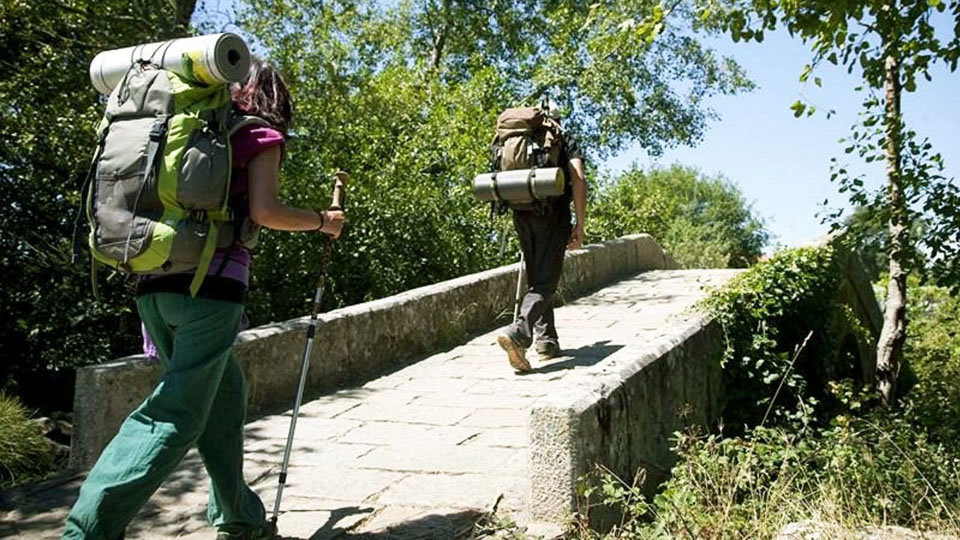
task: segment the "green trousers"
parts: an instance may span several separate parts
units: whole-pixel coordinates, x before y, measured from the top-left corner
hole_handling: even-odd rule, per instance
[[[265,512],[262,502],[248,487],[243,477],[243,430],[246,402],[245,380],[232,351],[243,309],[243,305],[170,293],[153,293],[138,298],[138,307],[145,326],[159,353],[165,372],[151,395],[126,418],[117,434],[104,450],[83,484],[78,499],[69,515],[63,538],[114,539],[121,537],[126,526],[192,446],[196,445],[211,481],[207,519],[221,530],[239,532],[264,525]]]

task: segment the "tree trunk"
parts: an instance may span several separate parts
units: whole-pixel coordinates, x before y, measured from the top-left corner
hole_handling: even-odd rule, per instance
[[[440,12],[440,22],[438,30],[434,34],[433,47],[427,71],[432,72],[438,71],[443,57],[447,36],[451,26],[450,19],[451,0],[443,0]]]
[[[908,233],[909,227],[906,205],[901,178],[901,152],[902,136],[900,104],[899,58],[892,43],[888,43],[888,49],[885,65],[885,124],[886,140],[885,155],[888,190],[890,250],[889,255],[889,277],[883,325],[877,347],[877,372],[878,386],[884,400],[888,405],[894,402],[896,395],[896,387],[906,334],[906,302],[907,298],[905,261],[909,242]]]
[[[176,5],[175,21],[174,22],[177,33],[186,35],[189,29],[192,16],[195,10],[197,0],[177,0]]]
[[[443,54],[446,39],[447,27],[446,23],[444,23],[437,38],[434,43],[434,48],[431,55],[430,66],[430,71],[435,71],[439,69]]]

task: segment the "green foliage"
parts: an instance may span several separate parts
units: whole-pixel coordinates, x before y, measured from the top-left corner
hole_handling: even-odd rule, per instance
[[[471,82],[453,85],[439,81],[424,82],[409,70],[391,68],[360,84],[355,92],[312,94],[301,89],[316,82],[308,79],[289,81],[298,100],[298,139],[292,144],[284,167],[283,196],[296,204],[318,207],[327,204],[330,185],[324,182],[323,173],[341,166],[352,172],[347,199],[349,227],[337,243],[329,282],[331,286],[328,306],[346,305],[377,298],[509,262],[497,254],[499,227],[495,229],[488,216],[489,208],[474,202],[469,186],[475,172],[487,168],[485,150],[489,143],[489,126],[493,125],[499,81],[491,70],[480,74]],[[274,257],[256,257],[250,307],[254,323],[279,320],[300,314],[318,269],[316,254],[323,239],[316,235],[295,235],[267,231],[260,253],[274,253]],[[288,72],[297,72],[296,64],[280,65]],[[291,51],[290,63],[306,61]]]
[[[656,154],[667,144],[698,141],[711,114],[703,105],[704,97],[752,88],[737,64],[728,58],[718,58],[690,34],[696,15],[683,5],[666,9],[655,0],[587,3],[567,0],[547,2],[532,0],[491,4],[469,0],[436,0],[382,4],[344,0],[321,2],[307,0],[278,2],[251,1],[240,25],[263,41],[272,58],[302,49],[314,57],[300,63],[310,77],[341,78],[354,82],[376,75],[388,67],[398,67],[420,76],[456,84],[472,80],[480,70],[495,69],[506,99],[500,106],[534,102],[544,93],[550,94],[567,110],[567,127],[572,127],[594,156],[637,142]]]
[[[681,458],[670,479],[654,500],[653,519],[642,531],[656,537],[680,537],[691,531],[694,537],[747,538],[772,538],[786,523],[810,520],[837,529],[826,534],[834,538],[876,524],[891,524],[946,533],[960,531],[960,478],[955,474],[960,466],[960,456],[928,440],[904,415],[877,413],[863,417],[841,416],[825,429],[797,433],[779,428],[757,428],[740,438],[680,436],[676,447]]]
[[[6,283],[0,290],[0,306],[5,322],[0,328],[0,386],[31,400],[27,403],[69,410],[72,402],[72,368],[135,352],[138,323],[131,311],[131,300],[118,279],[104,286],[105,302],[96,304],[91,295],[88,264],[70,265],[70,240],[80,190],[94,146],[94,124],[99,118],[102,104],[88,80],[87,68],[96,52],[119,46],[154,41],[184,33],[195,3],[190,0],[147,2],[64,0],[50,1],[6,0],[0,8],[0,46],[5,51],[0,60],[0,120],[0,272]]]
[[[903,399],[903,408],[911,414],[917,424],[930,432],[934,440],[949,445],[960,453],[960,387],[957,383],[960,379],[960,304],[960,297],[951,295],[943,288],[931,286],[920,286],[914,281],[908,306],[908,318],[912,320],[904,356],[911,365],[912,382]]]
[[[54,467],[54,455],[50,442],[46,440],[39,425],[32,423],[26,410],[16,398],[0,393],[0,490],[41,478]]]
[[[735,429],[759,423],[777,395],[777,407],[773,409],[772,420],[798,419],[804,405],[815,405],[817,392],[809,392],[807,380],[836,354],[837,344],[829,329],[831,320],[837,312],[836,295],[839,273],[834,257],[835,249],[828,246],[799,248],[782,251],[738,276],[707,298],[703,305],[722,327],[725,343],[723,359],[724,381],[728,400],[723,416]]]
[[[901,124],[898,128],[901,157],[896,181],[908,204],[899,209],[890,204],[888,188],[868,189],[865,175],[852,176],[841,161],[835,158],[831,159],[831,180],[837,183],[841,194],[845,194],[857,210],[845,219],[843,209],[835,209],[823,217],[835,230],[844,228],[850,238],[884,259],[879,269],[886,272],[891,251],[891,241],[888,225],[896,211],[907,228],[909,241],[900,251],[900,261],[906,272],[915,272],[941,285],[960,290],[960,269],[957,265],[960,246],[957,242],[955,233],[960,227],[960,192],[955,182],[943,175],[945,165],[943,157],[934,151],[928,139],[920,140],[917,133]],[[866,162],[879,162],[886,158],[888,133],[883,124],[884,105],[878,97],[871,95],[865,99],[861,125],[852,127],[850,136],[841,140],[847,154],[856,154]]]
[[[713,268],[746,267],[756,263],[768,241],[768,235],[759,219],[734,185],[722,177],[707,178],[695,170],[676,165],[669,168],[646,171],[634,169],[608,183],[600,182],[594,192],[587,227],[588,240],[606,239],[639,232],[651,233],[683,266]]]
[[[488,169],[488,147],[496,113],[505,107],[531,103],[547,92],[567,110],[565,125],[578,135],[589,157],[599,157],[637,141],[654,152],[666,145],[697,142],[711,114],[701,99],[750,88],[737,64],[716,56],[692,36],[693,14],[684,8],[668,10],[649,0],[594,4],[525,1],[493,5],[468,1],[371,3],[353,1],[255,0],[241,3],[241,18],[226,25],[250,37],[256,48],[288,77],[295,103],[294,132],[283,168],[282,197],[297,206],[324,207],[330,195],[329,173],[338,168],[351,170],[348,229],[335,248],[326,309],[356,303],[512,261],[498,252],[503,228],[487,219],[487,208],[473,201],[469,186],[474,175]],[[86,264],[69,264],[73,219],[94,141],[93,128],[104,105],[87,80],[89,62],[98,51],[186,34],[196,0],[149,2],[58,0],[43,2],[8,0],[0,13],[0,42],[7,52],[0,61],[0,214],[0,273],[17,285],[0,288],[0,306],[8,322],[0,330],[0,387],[32,400],[29,405],[67,409],[71,405],[73,369],[138,351],[138,323],[129,292],[118,275],[103,286],[104,301],[92,300]],[[256,256],[249,307],[254,325],[303,314],[319,270],[320,235],[267,232]],[[214,7],[200,2],[201,29],[214,32]]]
[[[850,237],[861,256],[861,261],[868,280],[872,282],[878,281],[887,271],[888,234],[887,225],[883,220],[882,212],[873,207],[861,206],[854,209],[844,220],[844,230],[849,233]]]
[[[563,124],[577,135],[589,155],[603,155],[630,140],[654,147],[674,141],[694,142],[707,115],[698,102],[674,94],[666,88],[675,79],[688,80],[691,93],[729,92],[748,87],[736,65],[720,62],[689,37],[678,37],[688,14],[652,14],[653,4],[634,11],[673,22],[648,45],[637,47],[597,14],[613,6],[548,5],[533,1],[497,5],[496,9],[470,2],[431,2],[373,6],[356,2],[251,2],[241,15],[240,27],[258,38],[269,57],[286,75],[296,102],[295,132],[283,170],[283,197],[297,204],[323,206],[329,198],[329,185],[318,180],[337,167],[350,170],[348,229],[335,248],[328,307],[353,304],[513,261],[514,248],[498,255],[504,222],[490,223],[487,206],[477,204],[471,193],[473,175],[489,169],[489,141],[497,112],[549,93],[570,112]],[[321,237],[267,232],[262,248],[254,266],[250,311],[254,324],[300,315],[315,277]],[[657,94],[658,101],[639,101],[619,111],[623,123],[601,125],[596,119],[616,114],[608,107],[622,107],[623,85],[633,86],[632,92]],[[593,49],[603,40],[623,44],[615,53],[631,60],[630,69],[608,70],[609,57]],[[668,79],[660,69],[639,69],[664,62],[667,50],[682,60]],[[571,48],[574,38],[583,48]],[[591,76],[571,76],[581,71]]]
[[[709,27],[729,32],[734,41],[762,41],[764,32],[781,26],[810,45],[814,55],[813,61],[803,69],[800,79],[802,83],[809,80],[818,64],[824,61],[847,68],[849,72],[859,69],[866,84],[880,89],[884,82],[884,63],[887,55],[892,54],[900,58],[904,89],[913,93],[921,76],[930,81],[929,68],[936,63],[942,63],[952,71],[956,69],[960,53],[960,29],[946,39],[937,33],[930,17],[945,12],[956,21],[960,21],[960,3],[955,1],[903,0],[892,6],[888,4],[859,0],[838,4],[829,0],[784,0],[714,1],[700,1],[698,11],[702,22]],[[793,106],[803,112],[805,104],[799,103]],[[819,86],[819,78],[812,81]]]
[[[916,91],[920,79],[933,80],[928,69],[939,62],[954,72],[960,59],[960,2],[937,0],[903,0],[895,2],[811,0],[700,0],[697,7],[703,25],[729,32],[734,40],[762,40],[764,30],[772,30],[781,25],[812,47],[813,59],[801,72],[800,81],[807,82],[818,64],[824,61],[847,68],[848,74],[858,70],[864,83],[856,89],[866,93],[859,121],[852,129],[845,151],[848,155],[856,152],[865,163],[884,162],[886,185],[877,190],[866,189],[863,177],[851,175],[837,160],[833,160],[831,178],[855,207],[866,206],[885,223],[889,223],[887,248],[889,276],[887,311],[877,345],[877,386],[888,403],[894,402],[907,325],[906,312],[906,276],[912,271],[932,274],[941,285],[950,286],[955,295],[960,289],[960,243],[956,239],[960,222],[960,188],[943,174],[943,159],[928,142],[908,127],[900,111],[903,94]],[[817,109],[798,100],[791,108],[796,116],[812,115]],[[952,32],[938,33],[933,17],[952,23]],[[825,216],[835,229],[839,228],[842,209]],[[922,234],[911,237],[913,226],[921,218],[925,223]],[[924,253],[930,264],[920,266],[918,253]],[[814,85],[821,86],[821,79],[813,77]]]
[[[608,469],[597,464],[592,472],[580,480],[577,493],[578,511],[574,516],[572,536],[584,540],[593,540],[601,538],[634,538],[641,537],[647,526],[646,519],[653,508],[644,494],[645,471],[640,469],[632,483],[627,483]],[[602,536],[590,527],[592,512],[615,507],[620,519]]]

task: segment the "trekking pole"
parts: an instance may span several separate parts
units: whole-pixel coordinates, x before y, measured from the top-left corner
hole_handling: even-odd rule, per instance
[[[321,306],[326,281],[328,264],[331,257],[333,238],[327,238],[322,256],[321,273],[317,284],[312,311],[307,333],[307,338],[301,364],[299,383],[294,405],[285,448],[271,522],[273,535],[277,534],[277,523],[282,494],[285,486],[290,456],[300,407],[303,396],[316,327],[316,323]],[[328,210],[343,211],[345,182],[349,177],[348,173],[339,171],[334,174],[334,188],[332,202]]]
[[[513,322],[516,323],[519,313],[521,298],[521,286],[524,267],[524,254],[522,249],[520,255],[521,255],[519,265],[514,310]]]

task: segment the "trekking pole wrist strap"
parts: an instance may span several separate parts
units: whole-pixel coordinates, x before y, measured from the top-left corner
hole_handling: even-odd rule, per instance
[[[321,210],[317,209],[312,210],[315,212],[320,219],[320,225],[315,229],[313,230],[318,231],[322,230],[325,224],[325,212]]]

